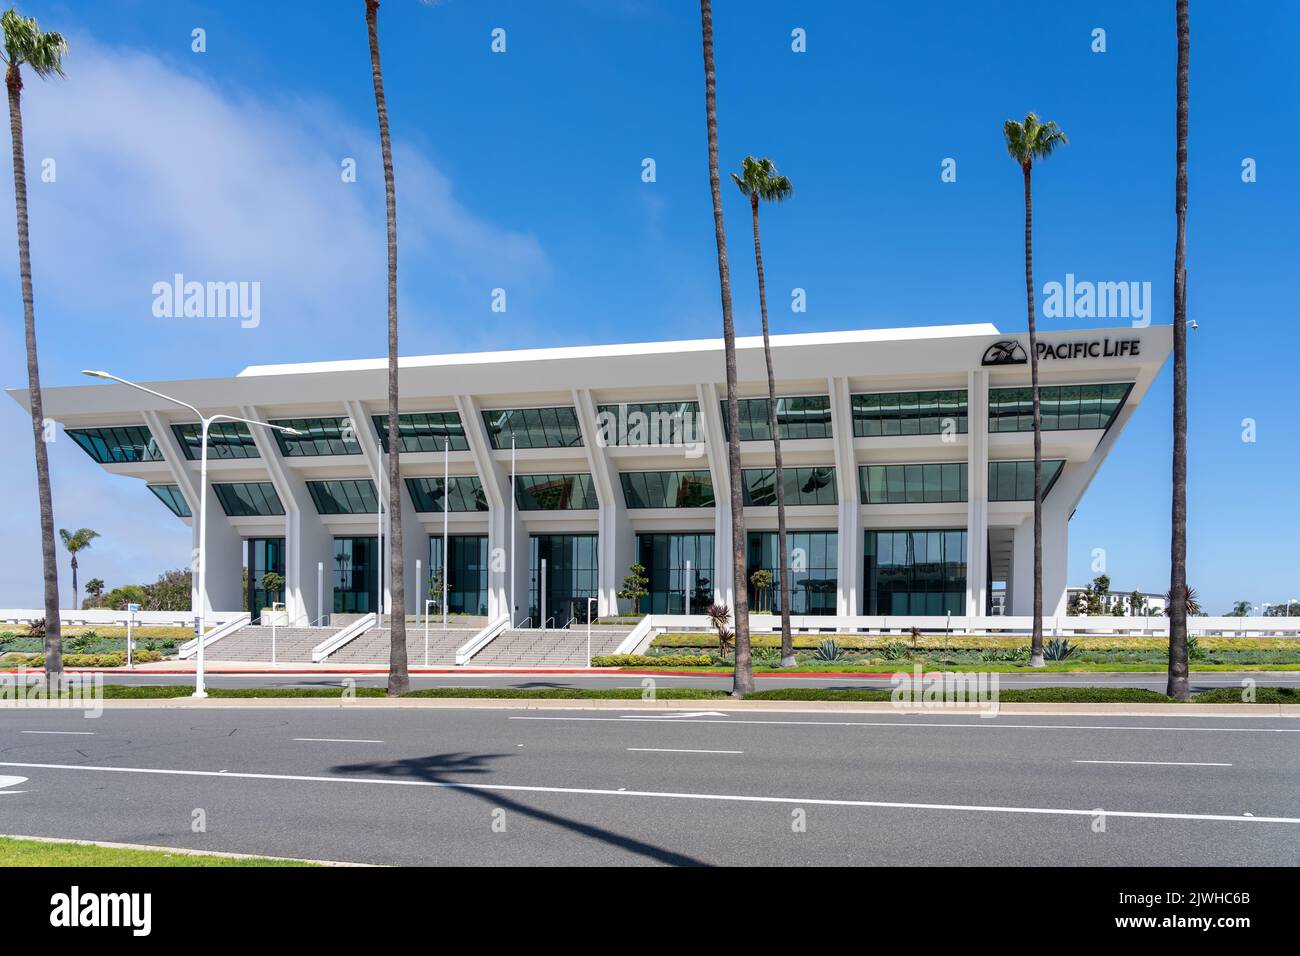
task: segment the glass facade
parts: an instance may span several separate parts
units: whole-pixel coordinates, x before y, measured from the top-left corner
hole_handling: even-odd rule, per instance
[[[444,452],[444,444],[452,451],[465,451],[469,448],[463,425],[456,410],[425,413],[399,414],[398,421],[400,448],[402,453],[433,452]],[[373,422],[384,452],[388,452],[388,415],[374,415]]]
[[[374,483],[368,479],[345,479],[343,480],[328,480],[306,481],[307,487],[319,514],[325,515],[378,514],[378,502]]]
[[[1034,463],[1030,461],[990,461],[988,465],[988,500],[993,501],[1033,501]],[[1064,460],[1042,460],[1042,494],[1044,501],[1060,474]]]
[[[863,504],[878,504],[965,502],[967,498],[967,462],[962,462],[943,463],[870,465],[859,466],[859,479]]]
[[[1043,430],[1108,429],[1121,409],[1132,387],[1131,383],[1061,386],[1040,386],[1040,411]],[[989,432],[1021,432],[1033,430],[1032,409],[1032,388],[1027,387],[991,388],[989,392]]]
[[[712,603],[714,566],[714,535],[710,533],[645,533],[637,535],[637,560],[645,569],[645,575],[649,582],[646,588],[649,593],[641,599],[638,610],[643,613],[663,614],[704,613]],[[687,610],[688,589],[690,593],[690,606]]]
[[[945,433],[945,421],[954,423],[947,431],[965,434],[968,429],[968,395],[965,389],[858,394],[851,397],[854,434],[858,437],[870,437]]]
[[[213,483],[212,488],[225,514],[231,517],[242,517],[284,515],[285,511],[272,483],[268,482],[239,482],[235,483]]]
[[[832,422],[829,396],[777,397],[777,425],[782,440],[832,438]],[[768,398],[740,399],[738,409],[741,441],[771,440],[770,403]],[[727,401],[720,402],[724,435],[729,435]]]
[[[580,473],[576,474],[539,474],[515,476],[517,505],[520,510],[537,511],[596,509],[599,505],[591,474]]]
[[[178,486],[174,484],[162,484],[158,485],[147,485],[148,489],[178,517],[192,517],[191,511]]]
[[[552,619],[551,627],[564,627],[570,620],[586,623],[587,599],[598,597],[598,548],[596,535],[574,534],[550,534],[530,536],[530,570],[529,615],[534,626],[541,626]],[[542,560],[546,562],[545,575],[545,607],[541,605]]]
[[[161,461],[164,457],[147,426],[126,426],[99,428],[65,429],[65,433],[99,464],[151,461]]]
[[[449,535],[447,541],[448,563],[449,570],[446,579],[448,613],[485,616],[488,612],[488,587],[489,563],[488,540],[487,535]],[[434,575],[443,565],[443,538],[439,535],[429,537],[429,577],[426,583],[426,591],[431,585]],[[441,587],[437,592],[428,592],[427,597],[437,602],[441,601]],[[441,608],[435,605],[432,613],[441,613]]]
[[[557,407],[483,411],[483,417],[493,449],[510,449],[513,435],[516,448],[554,448],[583,446],[583,441],[575,409],[569,406]]]
[[[833,505],[837,503],[835,468],[787,467],[783,469],[785,501],[786,507],[816,505]],[[769,469],[742,469],[743,505],[748,506],[776,506],[775,468]]]
[[[269,591],[263,585],[263,576],[270,571],[283,576],[285,571],[285,539],[281,537],[249,539],[246,543],[247,590],[247,605],[253,624],[259,624],[261,611],[270,609],[274,603],[283,603],[285,599],[283,590]]]
[[[913,530],[909,531],[866,531],[865,536],[864,571],[864,614],[869,615],[960,615],[965,613],[966,563],[966,530]]]
[[[600,440],[604,445],[623,446],[673,446],[704,441],[703,428],[698,402],[629,403],[598,406],[597,423]]]
[[[378,563],[380,559],[376,535],[355,537],[335,537],[334,542],[334,571],[333,612],[338,613],[356,613],[363,614],[375,612],[379,608],[378,587]]]
[[[788,563],[791,569],[791,613],[806,615],[834,615],[837,607],[838,571],[838,533],[834,531],[791,531],[787,533]],[[746,576],[751,612],[781,613],[780,567],[777,532],[749,532]],[[760,569],[772,573],[772,586],[758,591],[752,581],[753,574]]]
[[[222,460],[256,458],[260,457],[253,438],[247,426],[241,422],[217,421],[210,425],[208,433],[208,457],[212,460]],[[200,423],[172,424],[172,430],[188,460],[199,460],[201,456],[201,445],[202,429]]]
[[[277,431],[273,432],[282,454],[287,457],[300,457],[334,455],[361,455],[361,448],[355,436],[355,427],[350,418],[340,417],[323,418],[272,420],[272,424],[293,428],[303,434],[296,436]]]
[[[458,476],[450,478],[449,487],[450,492],[445,505],[447,511],[455,512],[488,511],[488,505],[480,480],[477,476]],[[443,488],[445,483],[441,477],[433,478],[409,478],[405,480],[416,512],[442,512],[444,508]]]
[[[715,500],[710,471],[623,472],[620,476],[627,508],[702,508],[714,506]]]

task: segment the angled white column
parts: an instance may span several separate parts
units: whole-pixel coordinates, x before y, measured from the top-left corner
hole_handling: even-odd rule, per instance
[[[572,389],[572,395],[587,458],[599,502],[598,525],[598,612],[601,616],[618,614],[617,593],[621,585],[621,577],[636,559],[635,540],[617,472],[609,457],[608,450],[601,442],[594,401],[588,389]]]
[[[293,468],[287,466],[275,437],[266,429],[252,428],[250,432],[266,467],[270,479],[285,509],[285,606],[290,620],[296,626],[308,626],[319,621],[328,611],[328,607],[319,607],[317,563],[323,562],[329,568],[332,560],[333,537],[320,518],[305,482]],[[243,406],[240,413],[243,417],[263,421],[269,420],[257,406]],[[323,599],[332,607],[329,595],[322,595]]]
[[[472,396],[456,395],[454,400],[466,437],[472,459],[488,505],[488,533],[489,567],[488,598],[489,618],[493,620],[509,612],[508,561],[510,507],[508,479],[504,488],[491,453],[491,446],[478,404]]]
[[[837,482],[838,506],[838,522],[837,545],[838,564],[837,615],[860,614],[859,588],[862,576],[863,539],[857,462],[854,447],[854,437],[850,391],[847,377],[834,377],[827,380],[832,417],[832,431]]]
[[[202,599],[208,612],[239,610],[243,604],[242,582],[243,556],[242,538],[223,510],[211,487],[211,477],[207,488],[201,488],[197,467],[193,470],[172,430],[155,411],[144,411],[143,416],[194,518],[191,522],[192,547],[189,565],[192,572],[196,569],[199,552],[199,525],[200,495],[207,495],[207,539],[204,551],[207,564],[204,577],[205,595],[198,594],[197,574],[192,577],[191,607],[197,610]]]
[[[988,373],[983,368],[968,372],[967,490],[968,498],[966,576],[966,614],[974,616],[987,614],[986,603],[988,582]]]
[[[697,384],[696,391],[704,437],[704,445],[715,496],[715,545],[714,602],[734,608],[735,600],[733,561],[728,447],[722,422],[718,390],[713,383]]]

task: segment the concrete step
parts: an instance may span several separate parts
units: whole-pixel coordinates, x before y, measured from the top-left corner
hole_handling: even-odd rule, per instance
[[[385,666],[389,663],[391,651],[391,637],[389,628],[373,628],[354,639],[326,659],[327,664],[351,664],[371,666]],[[445,631],[431,623],[428,633],[428,664],[433,665],[454,665],[456,650],[478,633],[479,628],[449,628]],[[423,627],[407,627],[407,646],[408,664],[412,666],[425,666],[425,633]]]
[[[469,662],[469,667],[562,667],[585,666],[587,653],[587,633],[585,627],[561,630],[523,629],[507,630],[492,641]],[[630,632],[632,628],[593,627],[591,633],[591,652],[593,656],[612,653]]]
[[[206,648],[205,655],[209,660],[239,662],[272,662],[272,628],[268,626],[247,625]],[[277,662],[293,662],[306,663],[311,661],[311,652],[314,647],[338,632],[339,628],[323,627],[276,627],[274,631],[274,657]]]

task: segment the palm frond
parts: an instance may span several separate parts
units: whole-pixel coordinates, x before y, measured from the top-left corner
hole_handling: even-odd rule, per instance
[[[61,33],[54,32],[42,33],[34,17],[24,18],[11,8],[0,17],[0,27],[4,34],[4,61],[13,66],[29,65],[38,76],[47,77],[54,74],[65,76],[62,66],[62,57],[68,52],[68,43]]]

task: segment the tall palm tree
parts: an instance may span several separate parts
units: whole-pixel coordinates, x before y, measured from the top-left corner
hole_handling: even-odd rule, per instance
[[[1186,227],[1188,196],[1187,149],[1189,105],[1189,51],[1190,45],[1189,0],[1176,0],[1177,51],[1176,82],[1176,237],[1174,269],[1173,356],[1174,381],[1171,534],[1170,643],[1168,658],[1167,695],[1182,701],[1189,700],[1187,625],[1189,597],[1186,581],[1187,457],[1187,408]]]
[[[66,529],[59,529],[59,535],[64,546],[71,556],[72,588],[72,608],[76,609],[80,606],[79,591],[77,582],[78,560],[77,555],[79,551],[90,548],[92,540],[100,536],[98,532],[88,528],[81,528],[74,532],[70,532]]]
[[[779,174],[771,158],[756,159],[749,155],[742,162],[741,176],[731,172],[731,177],[742,193],[748,197],[751,205],[756,263],[769,398],[769,422],[774,448],[779,558],[780,562],[781,648],[781,667],[793,667],[796,662],[793,648],[790,621],[790,567],[787,542],[783,463],[777,413],[777,402],[765,292],[765,281],[760,237],[759,210],[760,201],[781,203],[793,195],[793,185],[787,177]]]
[[[12,141],[15,204],[30,406],[35,455],[41,530],[45,617],[44,657],[47,682],[52,691],[62,685],[63,669],[53,512],[38,361],[30,248],[21,95],[23,85],[20,67],[27,65],[38,77],[63,76],[62,59],[68,48],[66,40],[57,32],[41,32],[34,18],[22,18],[12,7],[0,17],[4,38],[4,52]]]
[[[1068,144],[1068,139],[1054,122],[1042,122],[1030,111],[1022,122],[1007,120],[1004,124],[1004,135],[1008,153],[1021,166],[1024,183],[1025,213],[1025,268],[1030,349],[1034,461],[1034,566],[1033,625],[1030,666],[1044,667],[1042,618],[1043,614],[1042,561],[1042,455],[1041,420],[1034,285],[1032,271],[1032,201],[1031,174],[1034,160],[1048,158],[1059,145]]]
[[[741,487],[739,404],[737,394],[737,371],[729,269],[722,205],[717,140],[716,77],[714,62],[711,0],[701,0],[701,10],[709,168],[723,320],[727,398],[729,483],[731,508],[733,581],[735,608],[735,663],[732,696],[741,696],[754,690],[749,633],[747,585],[745,572],[746,554]]]
[[[405,612],[403,550],[401,515],[400,451],[398,393],[397,237],[394,176],[387,107],[384,91],[377,28],[378,0],[364,0],[374,92],[379,129],[386,194],[388,272],[388,419],[389,549],[390,568],[389,583],[392,599],[390,623],[390,666],[387,692],[389,696],[398,696],[409,689]],[[383,602],[381,594],[379,611],[382,624]]]

